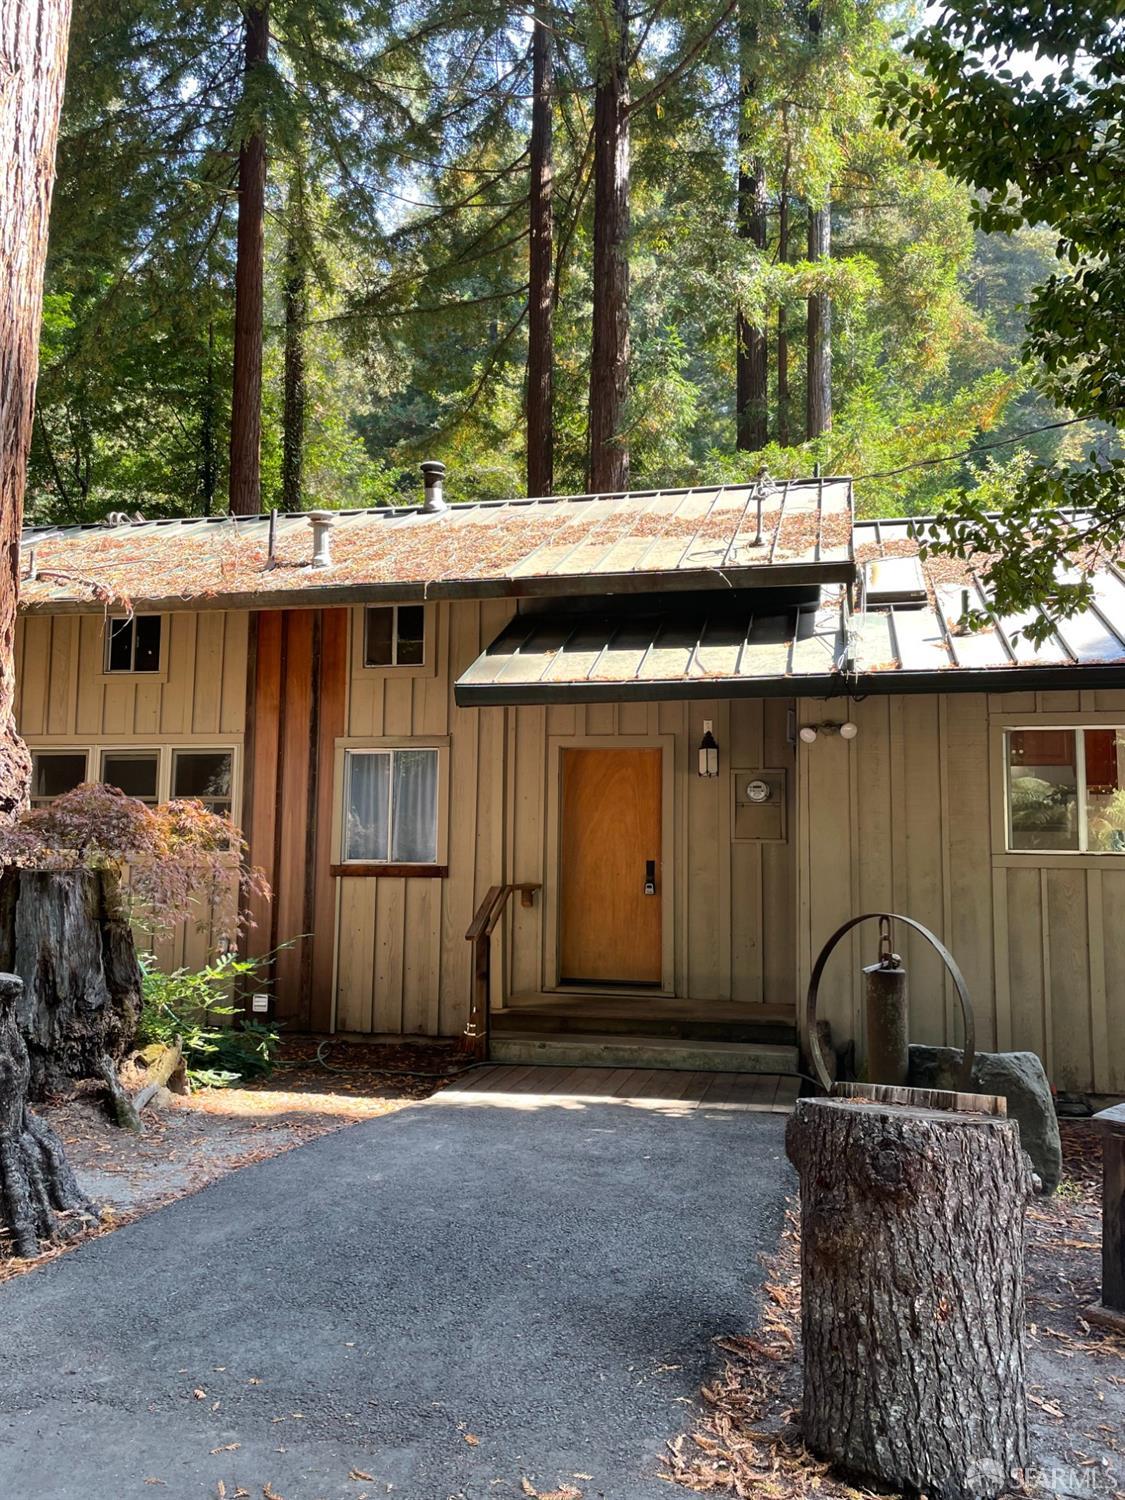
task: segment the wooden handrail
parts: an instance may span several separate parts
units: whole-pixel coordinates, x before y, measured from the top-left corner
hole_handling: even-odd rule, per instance
[[[488,1061],[491,996],[491,936],[511,896],[519,892],[522,906],[531,907],[534,895],[541,887],[539,883],[521,882],[490,886],[466,933],[466,939],[473,943],[473,975],[468,1022],[463,1035],[463,1049],[479,1061]]]

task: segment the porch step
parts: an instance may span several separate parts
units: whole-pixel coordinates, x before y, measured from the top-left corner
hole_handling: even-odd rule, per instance
[[[492,1031],[490,1061],[499,1064],[690,1070],[755,1074],[796,1075],[799,1066],[798,1049],[792,1045],[699,1040],[687,1038],[609,1034],[546,1034],[534,1031]]]
[[[539,1034],[553,1036],[625,1036],[633,1038],[668,1038],[698,1042],[796,1045],[797,1037],[795,1012],[792,1006],[736,1005],[726,1002],[708,1004],[674,1001],[637,1001],[603,997],[571,999],[517,1000],[491,1014],[491,1028],[494,1036]]]

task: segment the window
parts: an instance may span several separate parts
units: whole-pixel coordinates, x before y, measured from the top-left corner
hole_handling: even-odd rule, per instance
[[[73,789],[84,782],[87,777],[87,754],[85,750],[69,751],[36,751],[32,753],[32,769],[31,802],[32,807],[45,805],[58,796]]]
[[[1125,728],[1053,728],[1011,730],[1006,736],[1008,807],[1008,848],[1014,851],[1055,851],[1085,853],[1125,853]]]
[[[160,669],[162,620],[160,615],[147,614],[108,620],[106,628],[105,669],[107,673],[157,673]]]
[[[419,666],[424,664],[424,630],[425,610],[423,605],[398,605],[382,607],[368,607],[365,611],[364,644],[364,665],[368,667],[403,666]]]
[[[438,750],[436,748],[387,750],[351,750],[345,754],[343,861],[406,864],[435,864],[437,859],[437,808]]]
[[[101,766],[101,781],[105,784],[116,788],[125,794],[153,806],[158,800],[159,752],[155,750],[129,751],[115,751],[103,752]]]
[[[211,812],[227,815],[231,813],[232,755],[229,751],[177,751],[173,752],[171,795],[173,799],[191,798],[203,802]]]

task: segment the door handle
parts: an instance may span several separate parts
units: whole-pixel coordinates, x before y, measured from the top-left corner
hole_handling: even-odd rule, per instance
[[[646,863],[646,869],[644,885],[644,895],[653,897],[656,893],[656,864],[655,860],[648,860]]]

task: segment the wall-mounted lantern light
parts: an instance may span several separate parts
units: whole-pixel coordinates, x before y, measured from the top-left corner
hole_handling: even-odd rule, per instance
[[[855,739],[859,731],[857,725],[851,721],[825,721],[820,723],[802,726],[799,731],[799,738],[806,744],[814,744],[820,734],[837,734],[847,742]]]
[[[709,778],[717,777],[719,773],[719,747],[713,733],[713,720],[704,720],[704,730],[698,752],[698,773],[700,777]]]

